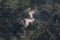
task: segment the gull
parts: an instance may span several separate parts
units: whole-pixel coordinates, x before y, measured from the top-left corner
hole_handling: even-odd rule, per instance
[[[31,8],[28,8],[27,11],[29,15],[29,17],[25,19],[24,18],[24,22],[22,21],[24,26],[27,27],[28,27],[29,23],[32,23],[36,20],[33,18],[33,14],[37,11],[35,10],[31,10]]]

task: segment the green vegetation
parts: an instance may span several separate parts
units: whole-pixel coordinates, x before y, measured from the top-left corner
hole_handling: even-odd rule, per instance
[[[1,0],[0,4],[1,2],[0,7],[0,40],[60,40],[60,1],[58,0]],[[24,25],[20,24],[19,25],[20,21],[17,21],[17,19],[21,20],[27,17],[27,14],[23,11],[27,8],[30,7],[33,9],[34,8],[38,9],[38,11],[35,15],[34,13],[34,18],[37,20],[35,21],[26,28],[24,28]]]

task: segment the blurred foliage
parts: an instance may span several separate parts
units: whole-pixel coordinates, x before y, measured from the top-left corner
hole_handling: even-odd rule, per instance
[[[1,0],[0,3],[0,40],[60,40],[60,0]],[[18,24],[22,22],[20,21],[27,17],[29,16],[23,11],[27,8],[30,7],[33,9],[33,8],[37,8],[38,9],[38,13],[37,11],[35,15],[34,13],[34,17],[36,20],[31,24],[30,22],[30,24],[27,28],[23,28],[25,27],[21,24]]]

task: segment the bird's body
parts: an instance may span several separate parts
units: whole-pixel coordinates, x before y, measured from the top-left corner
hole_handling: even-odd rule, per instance
[[[36,20],[33,18],[33,14],[37,11],[34,9],[35,10],[31,10],[31,8],[27,8],[29,9],[26,9],[26,13],[27,12],[29,16],[26,18],[20,21],[20,23],[21,23],[26,27],[28,27],[29,23],[32,23]]]
[[[29,9],[28,11],[29,17],[23,20],[25,21],[23,23],[25,27],[28,27],[29,23],[32,23],[36,20],[33,18],[33,14],[37,11],[35,10],[33,10]]]
[[[25,21],[25,26],[26,28],[29,24],[30,23],[34,23],[32,22],[36,19],[24,19]]]

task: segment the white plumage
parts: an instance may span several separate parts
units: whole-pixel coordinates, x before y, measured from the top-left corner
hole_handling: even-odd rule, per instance
[[[33,18],[33,14],[34,14],[36,10],[32,10],[28,9],[31,11],[28,11],[29,17],[31,18],[28,18],[24,19],[25,23],[23,21],[24,26],[27,27],[28,27],[29,23],[34,23],[32,22],[36,20]]]
[[[24,28],[28,27],[29,23],[32,23],[36,20],[33,18],[33,14],[37,12],[37,10],[36,9],[32,10],[30,9],[32,8],[29,8],[24,11],[27,12],[29,16],[29,17],[26,18],[22,20],[20,19],[16,20],[21,24],[21,23],[26,27]]]
[[[25,27],[28,27],[29,23],[34,23],[32,22],[36,19],[24,19],[25,21]]]

